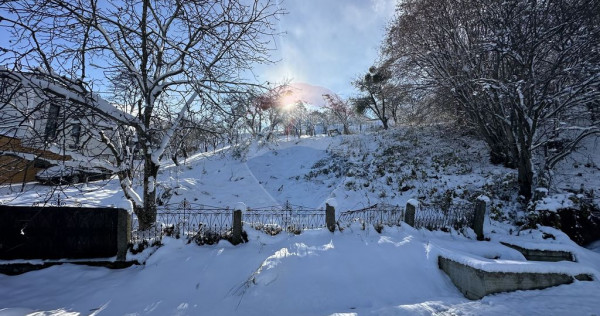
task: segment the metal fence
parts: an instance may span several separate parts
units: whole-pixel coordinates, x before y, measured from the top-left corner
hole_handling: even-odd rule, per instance
[[[163,236],[170,236],[192,240],[200,244],[211,244],[221,239],[227,239],[231,237],[233,221],[233,209],[213,207],[193,203],[185,200],[180,203],[158,207],[156,224],[149,229],[140,232],[137,217],[133,217],[132,240],[133,245],[145,242],[151,244],[159,242]],[[243,212],[242,219],[244,226],[259,230],[274,236],[283,231],[298,234],[305,230],[325,227],[325,210],[308,209],[301,206],[296,206],[286,203],[283,207],[277,206],[260,209],[248,209]]]
[[[399,226],[401,221],[404,221],[405,212],[403,207],[385,204],[376,204],[369,207],[357,210],[348,211],[342,212],[337,220],[338,225],[341,227],[347,227],[354,223],[358,222],[362,224],[371,224],[376,227],[389,226]]]
[[[325,210],[308,209],[301,207],[293,207],[287,203],[283,208],[250,209],[243,213],[243,223],[248,226],[272,235],[276,235],[280,232],[284,231],[296,234],[300,234],[304,230],[321,228],[326,227],[325,220]]]
[[[185,238],[195,241],[200,244],[210,244],[222,239],[226,239],[231,235],[233,215],[231,209],[212,207],[204,205],[191,203],[185,200],[182,203],[166,205],[158,208],[157,213],[156,224],[149,229],[140,232],[137,219],[134,215],[132,229],[132,243],[136,244],[145,241],[150,243],[159,242],[163,236],[172,236],[178,238]]]
[[[162,206],[158,210],[156,224],[148,230],[142,231],[138,230],[137,220],[134,215],[133,225],[132,244],[144,242],[152,244],[161,240],[163,236],[173,236],[177,238],[186,238],[200,244],[212,244],[221,239],[228,239],[232,236],[233,216],[233,209],[212,207],[204,205],[191,203],[186,200],[180,203]],[[304,230],[326,228],[326,211],[318,209],[309,209],[287,203],[283,207],[275,206],[270,208],[245,210],[242,214],[242,225],[273,235],[283,232],[299,234]],[[419,228],[426,228],[432,230],[447,229],[452,228],[457,229],[474,224],[475,208],[473,203],[465,202],[460,204],[447,205],[431,204],[420,204],[414,213],[414,227]],[[342,229],[356,223],[372,225],[379,231],[385,226],[399,226],[402,221],[411,222],[406,219],[407,213],[405,207],[397,205],[381,204],[376,204],[363,209],[341,212],[336,220],[338,227]]]
[[[474,220],[474,203],[463,202],[464,203],[447,206],[443,206],[438,204],[422,204],[416,209],[414,221],[415,228],[426,228],[430,230],[437,230],[447,228],[451,228],[458,229],[472,224]],[[342,212],[337,220],[338,225],[342,227],[347,227],[353,223],[358,222],[362,224],[366,224],[373,225],[376,229],[383,226],[399,226],[402,221],[407,222],[405,208],[397,205],[379,204],[362,209]]]
[[[426,228],[430,230],[437,230],[447,228],[459,229],[463,227],[469,226],[473,223],[475,211],[473,203],[463,202],[463,203],[443,206],[439,204],[420,204],[415,213],[415,228]]]

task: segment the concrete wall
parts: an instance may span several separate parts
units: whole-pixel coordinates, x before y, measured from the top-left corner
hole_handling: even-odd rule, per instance
[[[117,256],[117,260],[124,260],[131,235],[131,217],[125,209],[104,208],[41,207],[28,207],[0,206],[0,259],[63,259],[106,258]]]
[[[489,294],[521,290],[543,289],[548,287],[572,283],[574,278],[570,275],[558,273],[523,273],[501,272],[487,272],[440,256],[438,259],[439,268],[445,272],[450,278],[454,284],[463,294],[466,298],[474,300],[479,299]],[[585,276],[578,276],[578,280],[579,278],[586,280]]]
[[[536,261],[558,262],[559,261],[576,261],[572,253],[565,251],[541,250],[533,249],[529,249],[506,243],[502,242],[501,243],[506,246],[515,249],[522,253],[527,260]]]

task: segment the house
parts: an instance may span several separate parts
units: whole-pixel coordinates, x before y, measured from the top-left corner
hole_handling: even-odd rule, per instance
[[[19,72],[0,68],[0,184],[34,181],[37,173],[51,166],[87,167],[107,165],[112,156],[106,145],[100,140],[99,133],[103,130],[109,137],[114,134],[116,124],[88,105],[77,91],[77,87],[71,87],[65,84],[66,80],[60,82],[40,72]],[[94,95],[94,102],[101,100],[103,106],[111,106],[105,101]],[[115,107],[111,111],[119,111]]]

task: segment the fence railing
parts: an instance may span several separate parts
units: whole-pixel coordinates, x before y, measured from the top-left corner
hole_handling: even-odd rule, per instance
[[[357,222],[363,225],[372,225],[379,233],[384,226],[399,226],[402,221],[417,228],[437,229],[471,227],[477,235],[478,239],[483,239],[483,222],[486,205],[486,198],[480,198],[474,203],[465,203],[443,207],[439,205],[421,204],[413,200],[409,201],[405,207],[383,204],[378,204],[362,209],[342,212],[335,219],[335,209],[328,205],[324,211],[291,206],[288,202],[282,207],[267,209],[241,209],[217,208],[192,204],[185,200],[181,204],[162,206],[157,213],[157,224],[143,232],[138,229],[137,220],[134,216],[132,239],[133,243],[147,242],[151,244],[160,241],[164,235],[190,239],[199,244],[211,244],[225,238],[235,244],[243,241],[243,223],[248,227],[262,231],[271,235],[275,235],[283,231],[290,233],[299,234],[304,230],[327,227],[332,233],[336,228],[343,229]]]
[[[475,206],[473,203],[466,202],[459,204],[455,204],[448,206],[444,206],[437,204],[420,204],[415,213],[415,228],[426,228],[430,230],[437,230],[445,228],[450,228],[459,229],[463,227],[471,226],[474,220],[475,210]]]
[[[282,231],[298,234],[304,230],[321,228],[326,227],[325,218],[325,210],[297,209],[284,209],[280,210],[274,209],[250,209],[243,214],[243,223],[255,229],[262,231],[271,235],[275,235]]]
[[[148,229],[141,231],[136,217],[133,218],[132,233],[132,244],[138,244],[144,242],[151,244],[159,242],[163,236],[170,236],[192,240],[199,244],[212,244],[221,239],[229,239],[233,238],[234,216],[234,210],[227,208],[219,208],[196,204],[184,200],[180,203],[161,206],[157,211],[156,224]],[[240,228],[242,223],[249,227],[262,231],[271,235],[275,235],[283,231],[298,234],[304,230],[321,228],[326,227],[325,210],[318,210],[296,207],[287,203],[282,207],[276,207],[261,209],[246,209],[240,217]]]
[[[363,224],[370,224],[378,228],[382,226],[398,226],[404,219],[405,213],[403,207],[384,204],[376,204],[369,207],[357,210],[348,211],[342,212],[337,220],[338,225],[341,227],[346,227],[356,222]]]
[[[149,229],[140,231],[137,218],[133,217],[132,234],[132,243],[138,243],[143,241],[147,241],[151,244],[160,240],[164,236],[173,236],[177,238],[186,238],[195,241],[200,244],[210,244],[222,239],[226,239],[231,235],[233,218],[232,209],[211,207],[203,205],[190,203],[185,200],[182,203],[167,205],[159,207],[157,211],[156,224]]]

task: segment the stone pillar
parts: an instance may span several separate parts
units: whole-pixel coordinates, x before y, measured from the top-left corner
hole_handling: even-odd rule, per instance
[[[486,210],[487,203],[489,200],[489,198],[483,195],[478,197],[475,203],[474,217],[473,220],[472,227],[477,236],[477,240],[484,240],[483,228]]]
[[[132,235],[132,219],[130,214],[126,210],[122,209],[117,209],[117,246],[117,261],[125,261],[128,249],[129,243],[131,239]]]
[[[242,212],[245,208],[245,204],[241,203],[238,203],[234,209],[233,213],[232,222],[232,244],[236,245],[243,242],[242,233]]]
[[[325,219],[326,221],[326,225],[330,232],[334,232],[335,230],[336,223],[335,214],[335,207],[331,205],[328,203],[326,203],[326,215]]]
[[[419,203],[418,201],[414,199],[410,199],[407,203],[406,205],[404,222],[410,226],[413,227],[415,226],[415,220],[416,208],[418,207]]]

